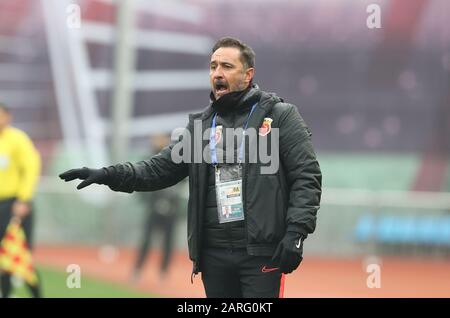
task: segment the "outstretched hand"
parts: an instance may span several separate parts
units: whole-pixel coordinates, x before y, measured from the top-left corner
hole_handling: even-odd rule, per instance
[[[88,186],[94,183],[101,184],[107,184],[108,178],[108,174],[106,168],[96,169],[90,169],[86,167],[82,167],[84,168],[72,169],[67,171],[59,175],[60,178],[67,182],[77,179],[85,180],[79,184],[76,188],[79,190]]]

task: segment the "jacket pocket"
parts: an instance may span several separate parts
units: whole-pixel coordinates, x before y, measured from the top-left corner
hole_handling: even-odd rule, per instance
[[[246,194],[247,212],[248,243],[253,244],[273,244],[278,242],[284,234],[286,209],[286,205],[283,198],[281,186],[277,175],[261,175],[257,176],[249,176],[247,183],[247,196]]]

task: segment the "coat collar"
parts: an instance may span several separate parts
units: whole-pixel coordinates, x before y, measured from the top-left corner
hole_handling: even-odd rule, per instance
[[[257,89],[260,92],[261,96],[256,108],[250,119],[248,127],[252,127],[257,128],[261,124],[263,120],[265,115],[270,112],[275,104],[284,100],[276,95],[276,94],[263,91],[260,90],[258,84],[253,84],[252,88],[246,95],[243,99],[244,100],[251,98],[255,94]],[[212,116],[215,110],[210,105],[201,112],[189,114],[189,120],[194,120],[198,119],[202,120],[206,120]]]

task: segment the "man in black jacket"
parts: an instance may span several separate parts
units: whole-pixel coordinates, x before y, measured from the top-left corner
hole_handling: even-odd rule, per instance
[[[213,48],[210,64],[211,104],[203,112],[190,115],[188,125],[182,136],[149,160],[134,163],[125,163],[99,169],[82,168],[70,170],[59,176],[66,181],[77,179],[85,180],[76,187],[80,189],[94,183],[109,185],[112,190],[130,193],[134,191],[153,191],[172,186],[189,175],[188,230],[189,257],[193,262],[193,274],[201,273],[207,297],[282,297],[284,275],[292,272],[299,266],[303,258],[303,241],[315,228],[321,195],[321,173],[311,141],[311,133],[294,105],[286,103],[276,95],[262,91],[253,83],[255,60],[255,54],[251,48],[237,39],[227,37],[219,40]]]
[[[133,273],[132,278],[134,282],[137,282],[144,266],[150,249],[152,245],[152,240],[155,236],[155,232],[160,231],[162,239],[160,274],[161,279],[166,278],[172,257],[175,234],[175,230],[180,212],[181,204],[183,195],[181,186],[184,180],[177,185],[160,191],[140,193],[140,197],[145,205],[146,213],[142,238],[139,244],[137,256],[133,268]],[[152,153],[157,154],[166,146],[170,143],[170,136],[165,134],[155,134],[151,136]]]

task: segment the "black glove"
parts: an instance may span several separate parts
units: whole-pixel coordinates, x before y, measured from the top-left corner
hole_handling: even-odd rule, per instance
[[[300,264],[303,259],[303,243],[304,237],[299,233],[290,231],[285,234],[284,238],[280,242],[272,258],[273,261],[278,263],[281,272],[286,274],[290,273],[296,269]]]
[[[108,172],[106,168],[96,169],[91,169],[84,167],[80,169],[72,169],[65,172],[59,175],[60,178],[67,182],[76,179],[85,180],[79,184],[76,188],[79,190],[90,185],[94,183],[100,184],[104,184],[104,185],[108,184],[110,178],[109,177]]]

